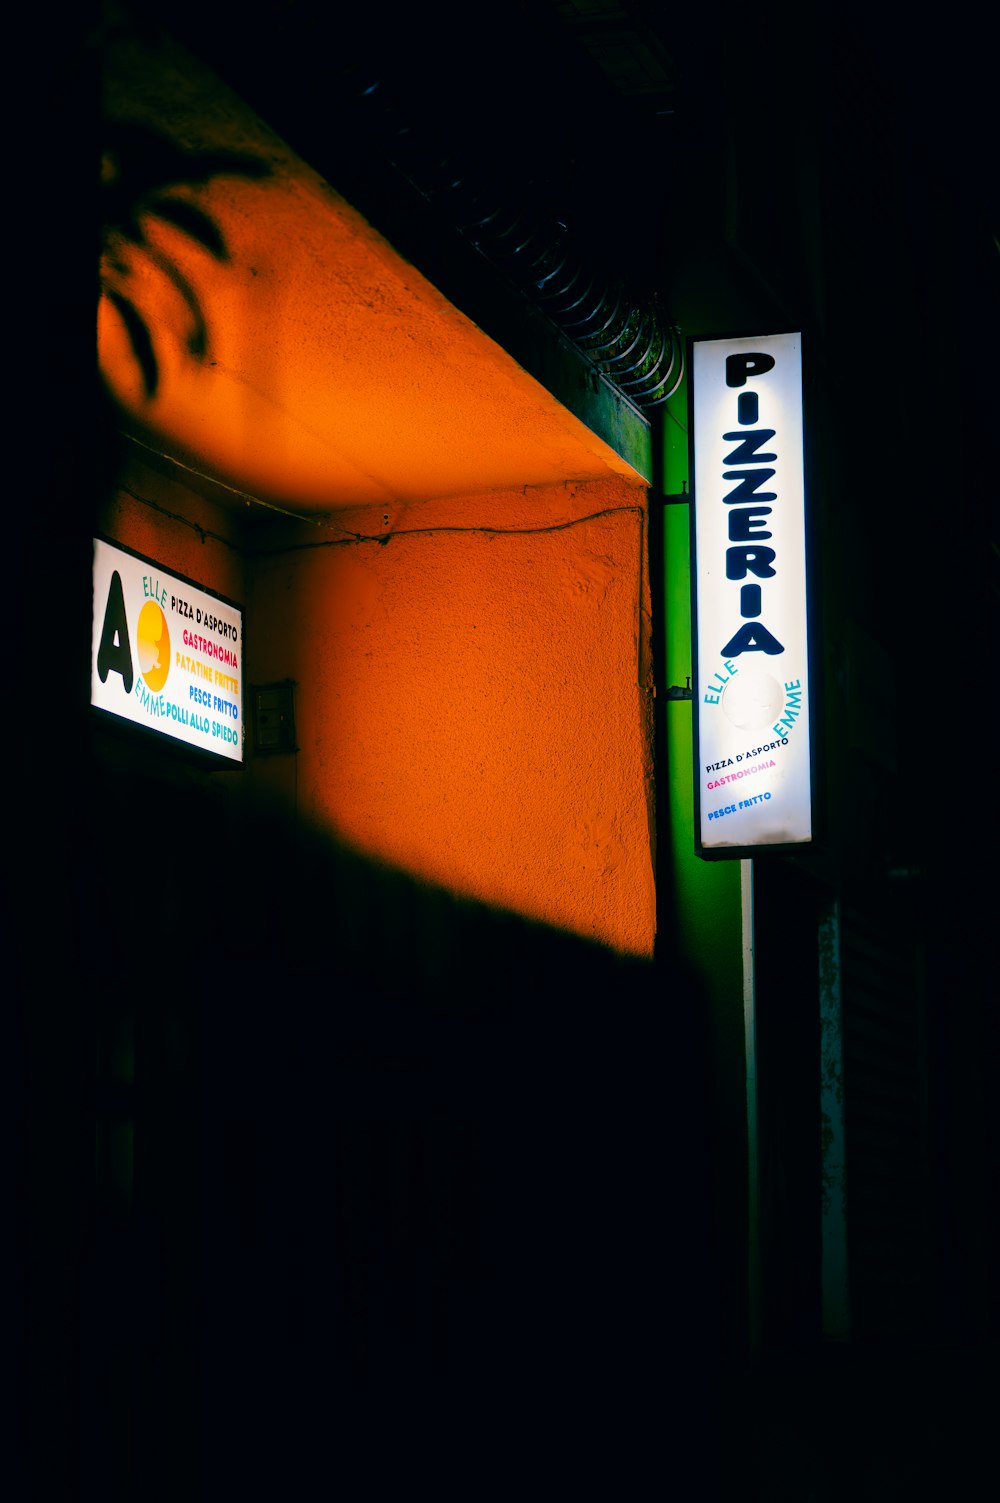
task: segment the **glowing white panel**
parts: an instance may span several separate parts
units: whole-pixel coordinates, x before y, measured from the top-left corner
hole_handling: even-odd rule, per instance
[[[242,613],[237,606],[145,559],[98,539],[94,543],[91,703],[98,708],[144,728],[237,763],[244,759]]]
[[[694,503],[696,841],[700,853],[734,855],[756,847],[803,843],[812,839],[808,630],[804,494],[801,338],[800,334],[692,342],[692,428]]]

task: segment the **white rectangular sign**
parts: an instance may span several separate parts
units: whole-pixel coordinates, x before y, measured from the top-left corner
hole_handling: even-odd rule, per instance
[[[94,540],[91,702],[96,707],[152,731],[241,764],[244,750],[242,613],[238,607],[147,560],[101,540]]]
[[[803,441],[801,335],[785,334],[741,339],[692,341],[692,427],[694,507],[696,841],[701,854],[733,854],[756,847],[808,842],[812,838],[808,640]]]

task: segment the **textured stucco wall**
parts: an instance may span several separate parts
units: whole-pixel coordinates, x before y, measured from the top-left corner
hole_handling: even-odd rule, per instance
[[[361,508],[339,515],[337,528],[315,529],[255,564],[248,659],[254,680],[295,679],[298,746],[293,792],[301,811],[364,852],[455,891],[638,954],[651,953],[654,933],[654,896],[648,806],[651,769],[645,490],[616,479],[428,503],[416,508]],[[251,775],[292,792],[287,768],[260,760]]]
[[[135,455],[126,457],[114,487],[98,511],[97,528],[104,535],[211,590],[243,605],[248,582],[237,521],[232,512],[200,495],[176,479],[169,478]]]

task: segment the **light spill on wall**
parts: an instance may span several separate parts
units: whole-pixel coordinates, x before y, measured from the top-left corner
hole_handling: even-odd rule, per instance
[[[648,615],[644,595],[645,491],[616,480],[424,505],[408,514],[358,508],[342,521],[352,531],[385,538],[282,552],[256,565],[252,602],[251,670],[255,679],[294,678],[298,740],[297,795],[301,811],[364,852],[452,890],[638,954],[652,953],[654,900],[647,803],[650,774],[648,664],[643,642]]]
[[[245,778],[250,789],[274,789],[360,850],[455,890],[642,955],[652,951],[654,906],[647,805],[650,773],[644,570],[645,492],[632,466],[483,333],[215,80],[176,49],[127,36],[109,39],[104,84],[113,133],[106,145],[112,206],[98,334],[102,374],[125,431],[205,477],[314,521],[301,529],[311,542],[342,537],[347,526],[391,540],[287,552],[246,562],[246,592],[204,569],[209,546],[154,511],[112,519],[107,526],[122,543],[245,602],[249,683],[294,678],[299,750],[294,759],[252,759]],[[235,170],[207,170],[204,154],[222,148],[243,154]],[[256,547],[266,554],[274,539],[255,510]],[[207,249],[206,224],[213,225],[226,253]]]

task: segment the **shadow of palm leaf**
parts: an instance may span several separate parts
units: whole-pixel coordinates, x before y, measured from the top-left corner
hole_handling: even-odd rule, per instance
[[[105,121],[101,193],[102,226],[101,291],[119,315],[142,379],[145,398],[151,401],[159,387],[160,371],[150,326],[128,290],[129,268],[124,251],[139,247],[178,292],[191,318],[186,344],[191,355],[204,356],[208,343],[207,313],[189,280],[170,257],[150,242],[144,223],[151,217],[173,226],[223,264],[230,258],[225,239],[214,219],[200,207],[168,190],[200,186],[222,175],[258,180],[270,174],[269,164],[250,153],[219,149],[189,152],[153,128],[119,121]]]

